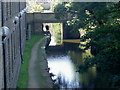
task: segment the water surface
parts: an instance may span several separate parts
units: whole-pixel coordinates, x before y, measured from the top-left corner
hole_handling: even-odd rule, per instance
[[[48,67],[50,67],[50,73],[52,73],[56,76],[52,77],[52,78],[55,82],[57,85],[58,83],[61,88],[93,88],[94,86],[93,84],[95,76],[96,76],[96,69],[94,67],[89,69],[87,72],[83,73],[81,73],[77,72],[78,68],[77,66],[80,64],[81,64],[85,63],[83,62],[83,58],[84,58],[86,53],[81,51],[82,50],[78,49],[78,44],[65,43],[63,47],[57,48],[54,45],[54,49],[53,47],[49,47],[49,49],[47,51],[47,57],[48,63]]]

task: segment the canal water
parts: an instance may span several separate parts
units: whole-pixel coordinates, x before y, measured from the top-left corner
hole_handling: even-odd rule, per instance
[[[96,75],[96,68],[94,67],[90,68],[87,72],[81,73],[78,72],[78,65],[80,65],[84,63],[84,59],[87,55],[88,57],[89,51],[84,52],[78,48],[79,46],[79,44],[73,43],[63,43],[62,45],[58,46],[51,46],[46,50],[48,63],[48,66],[50,69],[49,73],[51,73],[53,81],[54,81],[55,85],[57,85],[61,88],[92,88],[94,87],[94,83]]]

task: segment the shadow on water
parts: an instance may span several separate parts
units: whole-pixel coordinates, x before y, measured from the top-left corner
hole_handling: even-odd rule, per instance
[[[63,45],[59,46],[53,46],[53,47],[51,46],[46,50],[48,63],[48,68],[49,66],[50,70],[49,72],[53,74],[52,78],[56,86],[57,85],[59,86],[57,87],[64,88],[93,88],[94,86],[94,82],[96,74],[96,69],[95,67],[91,68],[86,72],[82,73],[77,72],[78,68],[76,67],[80,64],[84,64],[83,59],[84,58],[86,53],[81,50],[78,48],[79,44],[71,43],[64,43]]]

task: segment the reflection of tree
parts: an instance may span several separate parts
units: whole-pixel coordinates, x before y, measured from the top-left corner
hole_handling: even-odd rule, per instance
[[[61,44],[61,23],[52,23],[52,31],[55,38],[56,43],[57,45]]]
[[[62,77],[60,73],[57,78],[58,84],[62,85]]]
[[[76,51],[70,50],[69,49],[68,54],[70,57],[73,63],[78,65],[79,64],[83,64],[82,56],[82,52],[78,51],[79,52]]]
[[[65,89],[70,88],[79,88],[79,84],[76,79],[75,79],[71,81],[66,79],[65,76],[64,76],[60,74],[58,74],[58,76],[56,80],[58,82],[56,82],[59,86],[61,88],[67,88]]]
[[[82,71],[84,72],[83,73],[79,73],[79,79],[80,83],[83,88],[87,87],[90,88],[88,87],[93,87],[94,82],[96,77],[96,67],[91,67],[93,68],[89,68],[87,72]]]
[[[68,83],[64,76],[60,74],[58,74],[57,81],[58,85],[59,83],[60,88],[67,88],[68,87]]]

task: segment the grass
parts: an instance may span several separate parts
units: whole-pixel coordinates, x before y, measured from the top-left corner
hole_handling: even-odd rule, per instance
[[[18,79],[17,88],[27,88],[28,82],[28,70],[29,62],[31,54],[32,47],[33,47],[36,42],[38,42],[42,37],[43,39],[43,35],[39,34],[35,34],[31,36],[33,37],[26,42],[24,51],[23,55],[24,63],[22,64],[21,65],[19,78]]]

